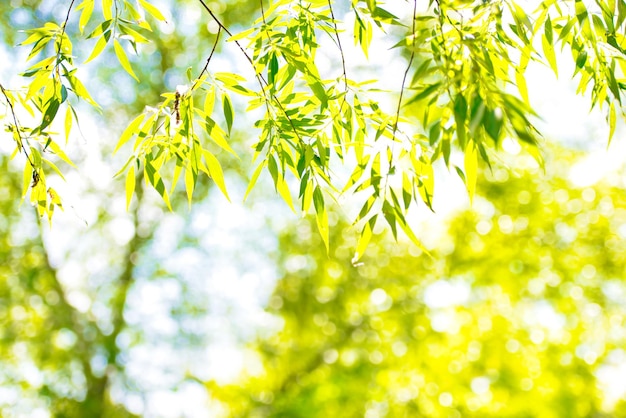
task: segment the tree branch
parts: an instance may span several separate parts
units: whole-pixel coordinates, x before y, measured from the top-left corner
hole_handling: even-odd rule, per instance
[[[7,92],[0,82],[0,89],[2,93],[5,98],[10,110],[14,123],[15,131],[18,138],[18,145],[23,151],[31,167],[35,170],[35,165],[25,147],[24,142],[25,138],[22,138],[18,120],[11,100],[8,96]]]
[[[265,87],[270,86],[261,73],[257,72],[253,61],[249,54],[248,54],[237,39],[234,42],[243,54],[250,64],[255,72],[255,76],[261,88],[261,92],[265,92]],[[291,118],[286,111],[282,104],[275,95],[270,93],[270,96],[285,116],[292,128],[292,129],[298,140],[302,142],[302,139],[299,134],[296,127]],[[233,36],[231,32],[226,27],[216,16],[204,0],[198,0],[201,4],[214,20],[229,36]]]

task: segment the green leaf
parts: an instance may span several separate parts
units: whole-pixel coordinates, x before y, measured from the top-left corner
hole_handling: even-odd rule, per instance
[[[394,239],[398,239],[397,238],[396,212],[393,207],[389,202],[386,199],[383,203],[383,214],[386,220],[392,231]]]
[[[38,129],[42,132],[52,123],[58,111],[60,104],[59,100],[55,96],[50,99],[47,106],[43,116],[42,122]]]
[[[552,24],[550,18],[550,16],[548,15],[544,25],[544,33],[548,43],[553,44],[553,31]]]
[[[309,86],[316,97],[320,100],[321,104],[322,109],[323,108],[327,107],[328,97],[325,90],[323,86],[320,81],[314,80],[316,81],[309,81]]]
[[[165,185],[160,175],[156,169],[152,164],[152,160],[146,159],[144,169],[146,179],[154,188],[159,194],[162,198],[168,207],[171,212],[172,209],[171,204],[169,198]]]
[[[520,71],[515,70],[515,78],[516,84],[520,93],[520,95],[526,104],[530,104],[528,93],[526,81],[524,74]]]
[[[294,213],[296,212],[293,202],[292,196],[287,183],[283,176],[278,176],[276,183],[276,189],[280,195]]]
[[[373,230],[377,220],[377,215],[375,215],[367,222],[366,222],[361,232],[356,248],[354,257],[352,261],[354,264],[360,260],[364,254],[373,234]]]
[[[493,139],[495,144],[498,145],[500,141],[503,123],[503,119],[499,111],[497,112],[493,110],[487,110],[484,115],[482,120],[483,126],[488,135]]]
[[[44,158],[43,157],[42,161],[52,168],[61,178],[62,179],[65,181],[65,178],[63,174],[55,164],[51,161]]]
[[[423,201],[427,205],[432,212],[433,209],[433,200],[435,183],[434,172],[432,164],[425,163],[420,161],[419,164],[420,169],[419,172],[420,178],[420,182],[418,188]]]
[[[51,140],[48,140],[46,144],[46,149],[50,151],[56,155],[65,162],[71,166],[75,168],[77,167],[75,165],[71,160],[59,146],[57,143]]]
[[[203,109],[206,116],[210,117],[213,111],[215,99],[215,89],[211,88],[206,91],[206,94]]]
[[[616,111],[615,106],[613,101],[610,103],[608,116],[609,126],[609,135],[607,147],[611,145],[611,141],[615,132],[616,122]]]
[[[221,148],[238,158],[237,154],[232,148],[228,142],[225,137],[225,132],[210,118],[206,116],[204,125],[207,133],[212,140]]]
[[[79,98],[81,98],[99,110],[100,107],[93,99],[87,90],[79,79],[72,75],[70,75],[67,77],[74,92]]]
[[[464,147],[466,143],[466,130],[465,123],[467,115],[467,104],[466,100],[462,94],[458,94],[455,99],[454,106],[454,114],[456,125],[457,136],[461,147]]]
[[[138,82],[140,82],[138,78],[135,74],[132,68],[124,50],[120,43],[117,39],[114,39],[114,47],[115,53],[121,65],[126,72],[130,75]]]
[[[146,114],[142,113],[133,120],[124,131],[121,136],[113,152],[115,154],[131,137],[137,133],[138,127],[142,124]]]
[[[215,183],[220,189],[229,202],[230,200],[225,183],[223,172],[220,164],[216,157],[207,150],[201,150],[207,164],[209,172],[211,177]]]
[[[245,201],[255,185],[261,172],[265,165],[265,161],[262,161],[256,168],[247,187],[243,200]]]
[[[135,188],[136,182],[135,173],[135,169],[134,165],[131,165],[127,173],[126,178],[125,184],[126,196],[126,210],[128,210]]]
[[[193,193],[194,191],[195,185],[197,178],[197,173],[191,167],[190,163],[185,170],[185,186],[188,199],[188,203],[191,207]]]
[[[578,55],[577,59],[576,60],[576,65],[578,69],[583,69],[587,60],[587,55],[588,57],[587,51],[583,50],[581,50]]]
[[[112,13],[113,1],[115,0],[102,0],[102,10],[105,20],[109,20],[112,19]]]
[[[408,210],[412,197],[412,193],[413,189],[412,184],[406,172],[402,172],[402,193],[404,208]]]
[[[466,185],[468,192],[470,203],[472,203],[476,188],[477,176],[478,155],[477,151],[476,146],[473,141],[469,141],[465,149],[464,163],[465,173],[465,179]]]
[[[410,226],[406,222],[406,221],[402,216],[397,218],[398,223],[404,232],[411,241],[427,255],[432,258],[432,256],[426,248],[414,233]]]
[[[323,195],[321,189],[317,185],[313,192],[313,200],[314,206],[316,213],[316,220],[319,231],[326,248],[328,254],[329,252],[329,235],[328,216],[325,207]]]
[[[72,110],[70,106],[68,104],[66,111],[64,127],[65,125],[65,133],[66,145],[68,142],[70,133],[72,125]]]
[[[556,58],[554,48],[550,41],[548,40],[545,34],[542,38],[542,43],[544,54],[550,66],[554,72],[558,78],[558,72]]]
[[[106,46],[110,37],[110,31],[106,31],[104,35],[99,38],[94,47],[90,55],[84,63],[86,64],[87,63],[99,56]]]
[[[80,16],[79,23],[79,28],[81,35],[84,33],[84,30],[89,21],[93,11],[94,7],[94,0],[85,0],[77,7],[77,11],[78,10],[82,9],[82,12]]]
[[[230,134],[232,128],[234,111],[233,110],[232,104],[228,96],[229,95],[223,94],[222,97],[223,111],[225,119],[227,124],[228,132]]]
[[[24,166],[23,177],[22,199],[22,203],[27,193],[32,181],[33,177],[33,168],[30,163],[27,162]]]
[[[163,15],[159,9],[145,0],[139,0],[139,2],[144,9],[145,10],[156,19],[165,22],[167,22],[166,18]]]

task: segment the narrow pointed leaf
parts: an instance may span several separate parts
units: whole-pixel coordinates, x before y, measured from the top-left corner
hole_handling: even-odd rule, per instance
[[[126,178],[125,184],[126,198],[126,211],[129,208],[133,193],[134,193],[136,184],[135,171],[135,166],[131,165],[127,173]]]
[[[135,74],[133,70],[126,54],[122,46],[118,40],[114,38],[114,47],[115,53],[123,69],[137,81],[139,82],[138,78]]]

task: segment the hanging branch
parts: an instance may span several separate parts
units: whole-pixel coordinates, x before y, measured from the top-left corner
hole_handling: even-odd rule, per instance
[[[415,55],[415,47],[414,49],[416,26],[417,0],[414,0],[414,4],[412,22],[412,34],[411,53],[409,61],[402,80],[396,114],[395,120],[392,133],[392,138],[394,138],[397,130],[399,120],[402,101],[405,88],[406,80],[414,59]]]
[[[270,84],[265,79],[262,74],[258,73],[255,68],[254,62],[250,56],[245,50],[238,40],[234,40],[235,43],[252,67],[255,73],[255,76],[263,92]],[[300,142],[304,142],[303,141],[299,134],[295,125],[280,101],[275,95],[270,93],[270,96],[275,102],[290,124],[294,133]],[[232,37],[233,35],[228,29],[217,17],[204,0],[198,0],[218,25],[219,27],[223,29],[225,33]]]
[[[389,155],[389,167],[385,176],[385,181],[384,189],[385,196],[388,186],[388,182],[391,169],[395,141],[395,137],[398,127],[399,120],[402,102],[407,78],[415,56],[415,47],[414,49],[416,27],[417,9],[417,0],[414,0],[414,4],[412,18],[412,32],[411,53],[408,64],[404,73],[401,85],[394,123],[393,126],[392,135],[391,152]]]
[[[331,0],[328,0],[328,4],[332,19],[334,27],[337,44],[340,52],[342,66],[344,86],[345,95],[344,96],[340,108],[339,112],[340,114],[346,101],[346,97],[348,90],[348,86],[345,56],[339,35],[338,28],[334,14]]]
[[[206,61],[206,63],[204,67],[195,81],[194,84],[191,89],[193,91],[197,85],[200,79],[207,72],[209,64],[215,51],[221,35],[222,28],[223,27],[219,26],[215,41],[212,47],[212,49]]]
[[[30,156],[24,144],[24,138],[22,138],[21,132],[16,114],[11,100],[8,95],[7,91],[5,89],[1,83],[0,85],[0,89],[8,104],[14,123],[14,127],[19,140],[18,145],[22,150],[26,156],[29,163],[34,170],[36,169],[35,165]]]

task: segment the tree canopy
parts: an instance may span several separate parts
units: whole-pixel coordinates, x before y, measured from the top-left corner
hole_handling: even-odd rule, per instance
[[[198,0],[193,10],[206,25],[210,42],[192,46],[206,57],[202,70],[197,62],[187,62],[186,79],[173,90],[165,90],[127,123],[114,150],[130,155],[118,174],[125,179],[128,206],[140,176],[160,194],[167,207],[180,179],[191,204],[199,176],[208,176],[228,198],[222,166],[230,153],[251,173],[247,195],[263,172],[268,172],[278,193],[293,210],[315,213],[319,230],[328,249],[328,207],[339,196],[358,194],[362,207],[350,220],[361,228],[361,240],[357,245],[357,258],[362,254],[377,222],[385,222],[396,236],[398,228],[420,245],[407,219],[408,209],[420,202],[432,209],[435,182],[433,164],[440,159],[459,173],[472,199],[480,161],[490,165],[505,138],[514,139],[540,161],[543,147],[540,134],[533,125],[536,115],[529,100],[524,73],[530,61],[547,63],[558,75],[558,61],[572,59],[579,93],[588,95],[592,107],[602,108],[613,137],[618,117],[623,117],[621,98],[624,88],[623,24],[626,17],[626,3],[620,1],[572,2],[542,1],[530,8],[513,1],[434,1],[419,5],[417,1],[391,5],[374,0],[339,5],[331,1],[276,1],[254,5],[256,21],[224,19],[221,5]],[[81,68],[108,51],[140,88],[151,80],[136,71],[147,50],[166,47],[161,39],[174,5],[143,0],[72,1],[56,14],[63,18],[26,29],[17,47],[28,49],[22,84],[1,84],[5,124],[23,161],[23,199],[28,195],[40,215],[51,218],[55,208],[62,205],[59,194],[46,180],[50,172],[63,176],[58,164],[74,165],[62,147],[80,121],[81,101],[101,110],[89,91],[90,78],[81,76]],[[380,53],[371,44],[376,37],[391,38],[398,55],[404,58],[402,78],[392,90],[381,91],[380,80],[360,76],[366,72],[350,66],[346,45],[352,40],[370,60]],[[252,151],[235,152],[232,141],[244,112],[253,118]],[[246,67],[226,72],[212,61],[217,47],[232,49]],[[322,66],[320,60],[330,60],[341,65]],[[459,152],[465,157],[457,163],[450,157]]]

